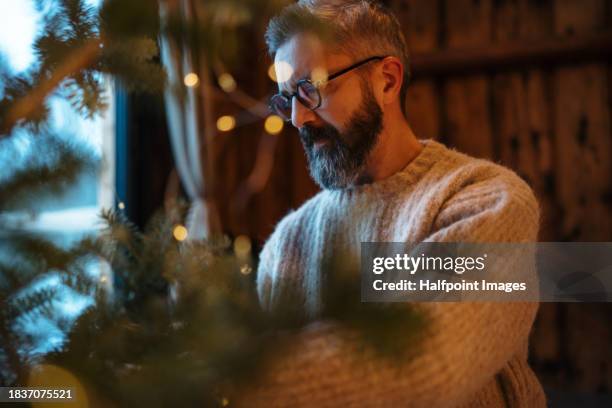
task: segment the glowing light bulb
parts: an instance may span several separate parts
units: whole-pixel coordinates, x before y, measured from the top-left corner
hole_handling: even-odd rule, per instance
[[[235,239],[234,244],[234,250],[235,254],[239,257],[243,257],[248,255],[251,251],[251,247],[252,247],[250,238],[244,235],[240,235]]]
[[[218,82],[220,87],[226,92],[233,92],[236,88],[236,82],[232,75],[228,73],[222,73],[218,78]]]
[[[225,115],[220,117],[219,117],[216,124],[218,130],[224,132],[230,131],[231,130],[235,128],[236,122],[234,117],[230,115]]]
[[[196,74],[192,72],[185,75],[184,80],[184,84],[188,87],[192,87],[196,86],[199,82],[199,78],[197,74]]]
[[[271,115],[266,118],[264,125],[265,131],[271,135],[275,135],[279,133],[283,130],[284,125],[284,121],[279,116],[275,115]]]
[[[176,240],[180,242],[180,241],[184,241],[187,237],[188,235],[188,231],[186,227],[182,225],[176,225],[173,230],[173,235]]]
[[[119,202],[118,204],[118,208],[121,210],[124,210],[125,208],[125,204],[123,202]]]

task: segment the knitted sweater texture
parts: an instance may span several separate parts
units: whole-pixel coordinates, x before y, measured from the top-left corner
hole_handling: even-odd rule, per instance
[[[527,363],[527,340],[538,307],[537,303],[501,302],[424,302],[414,305],[426,311],[429,326],[416,355],[405,361],[390,361],[363,351],[351,332],[340,324],[329,321],[313,323],[292,336],[289,349],[282,349],[273,360],[257,385],[245,391],[236,405],[256,407],[545,407],[545,398],[539,382]],[[510,170],[487,160],[473,158],[449,148],[434,140],[419,140],[425,148],[403,170],[383,180],[346,189],[322,191],[280,222],[262,251],[257,279],[259,296],[263,307],[270,310],[290,302],[315,320],[321,309],[322,263],[350,247],[358,247],[360,242],[536,242],[538,233],[540,210],[533,193],[527,184]]]

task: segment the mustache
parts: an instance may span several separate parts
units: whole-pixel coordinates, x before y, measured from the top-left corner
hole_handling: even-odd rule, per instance
[[[340,138],[340,134],[333,126],[327,125],[319,127],[315,127],[306,125],[299,130],[299,135],[301,140],[304,145],[308,146],[312,146],[315,141],[323,139],[323,140],[330,139],[334,142],[337,142]]]

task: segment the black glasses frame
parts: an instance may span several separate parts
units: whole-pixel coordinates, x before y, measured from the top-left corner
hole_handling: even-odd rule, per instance
[[[355,63],[328,76],[326,80],[313,82],[310,78],[301,79],[296,84],[296,91],[292,93],[284,93],[282,92],[274,95],[270,98],[269,109],[276,114],[280,113],[275,110],[272,103],[275,98],[281,97],[285,99],[287,103],[290,103],[295,96],[301,104],[313,111],[319,108],[322,103],[322,98],[319,89],[321,85],[339,77],[365,64],[375,60],[381,60],[388,57],[386,56],[373,56]],[[309,103],[302,98],[299,94],[300,86],[305,83],[310,84],[316,90],[318,102],[315,107],[309,107]],[[285,118],[286,122],[291,118]]]

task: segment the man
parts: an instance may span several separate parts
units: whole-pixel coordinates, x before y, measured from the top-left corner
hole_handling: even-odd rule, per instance
[[[258,275],[258,290],[263,307],[272,310],[289,304],[315,320],[322,309],[323,264],[335,255],[359,246],[360,242],[384,241],[407,242],[532,242],[538,240],[539,206],[530,188],[511,171],[488,161],[469,157],[432,140],[417,140],[404,116],[408,56],[399,24],[389,11],[372,1],[302,0],[287,7],[270,22],[266,35],[269,52],[274,56],[280,93],[272,98],[271,107],[298,129],[308,160],[311,175],[323,190],[280,222],[262,252]],[[291,348],[273,362],[258,388],[245,396],[247,406],[336,407],[346,406],[425,407],[545,407],[543,390],[527,363],[527,340],[538,306],[533,303],[462,303],[422,303],[432,327],[417,356],[397,367],[385,360],[359,354],[341,325],[330,322],[312,325],[294,336]]]

